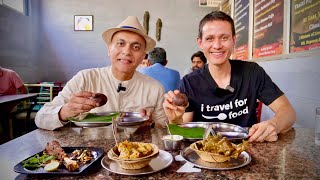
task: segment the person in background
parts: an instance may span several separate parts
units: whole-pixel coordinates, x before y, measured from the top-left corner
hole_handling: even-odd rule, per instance
[[[149,59],[148,58],[148,54],[147,53],[139,66],[138,72],[139,71],[140,73],[140,69],[143,68],[149,67],[151,65]]]
[[[102,36],[107,45],[108,54],[111,60],[111,66],[83,70],[79,72],[69,81],[66,84],[62,91],[54,98],[52,102],[45,104],[36,115],[35,120],[36,125],[40,128],[49,130],[53,130],[63,126],[67,123],[69,118],[74,117],[78,117],[88,112],[92,113],[116,111],[129,112],[141,112],[150,116],[150,124],[152,120],[157,124],[163,125],[167,120],[162,105],[164,97],[164,90],[159,82],[148,76],[139,73],[136,69],[144,58],[146,53],[155,47],[156,42],[148,36],[136,17],[130,16],[114,28],[111,28],[105,31]],[[95,99],[97,93],[103,93],[107,98],[107,103],[101,106]]]
[[[277,141],[279,133],[283,133],[291,129],[296,120],[296,115],[292,106],[285,95],[271,79],[265,71],[257,63],[253,62],[234,60],[229,59],[232,53],[236,41],[236,37],[233,19],[228,15],[220,11],[214,11],[205,16],[200,22],[197,43],[206,56],[208,63],[205,67],[183,77],[182,81],[178,90],[168,92],[165,96],[165,100],[163,106],[170,123],[178,123],[194,121],[209,121],[229,123],[238,125],[244,127],[250,127],[249,132],[249,142]],[[270,108],[275,114],[273,118],[260,122],[257,121],[256,112],[256,100],[258,99]],[[175,95],[181,93],[185,93],[188,97],[189,107],[178,106],[174,105],[172,99]]]
[[[165,89],[165,92],[168,92],[170,90],[174,90],[179,87],[178,86],[180,81],[180,75],[178,71],[168,68],[165,67],[168,61],[167,60],[166,52],[163,48],[159,47],[157,47],[148,53],[148,58],[150,62],[151,66],[147,67],[148,68],[143,68],[139,70],[140,72],[149,76],[157,80],[162,84]]]
[[[16,72],[12,70],[4,68],[0,66],[0,95],[12,95],[17,94],[18,91],[21,94],[26,94],[27,92],[27,90],[22,80]]]
[[[22,80],[16,72],[10,69],[7,69],[0,66],[0,96],[10,95],[14,95],[18,93],[23,94],[27,94],[27,90]],[[0,120],[1,118],[0,127],[0,136],[1,138],[0,143],[4,140],[5,142],[5,139],[9,139],[9,128],[6,127],[10,127],[9,124],[10,115],[9,114],[16,111],[17,110],[17,106],[19,102],[10,102],[5,105],[6,106],[1,106],[0,113]]]
[[[195,53],[191,56],[191,59],[192,67],[185,70],[184,75],[188,74],[200,68],[204,67],[207,62],[207,60],[202,51],[199,51]]]

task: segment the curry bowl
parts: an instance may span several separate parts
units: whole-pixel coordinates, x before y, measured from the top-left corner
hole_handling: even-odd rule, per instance
[[[134,170],[135,169],[140,169],[148,165],[151,160],[159,155],[159,150],[157,146],[153,144],[149,143],[133,142],[125,141],[121,143],[120,143],[109,150],[107,156],[112,160],[116,161],[119,165],[121,168]]]

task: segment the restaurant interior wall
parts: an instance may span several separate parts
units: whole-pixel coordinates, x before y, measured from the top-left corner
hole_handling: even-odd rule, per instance
[[[23,16],[2,7],[0,15],[6,21],[0,21],[1,29],[7,26],[14,26],[9,29],[14,29],[14,36],[8,37],[13,35],[10,30],[0,35],[5,37],[5,44],[12,44],[12,48],[7,46],[0,49],[2,62],[3,66],[16,70],[22,77],[26,81],[31,83],[41,81],[60,81],[64,82],[70,79],[80,70],[88,68],[101,67],[111,64],[107,54],[107,49],[100,35],[108,28],[117,25],[129,15],[137,16],[142,24],[144,12],[148,10],[150,14],[149,29],[149,35],[154,38],[156,33],[156,22],[159,17],[162,21],[161,39],[156,45],[166,49],[168,58],[168,67],[176,69],[182,74],[184,70],[191,66],[190,58],[193,53],[199,50],[196,44],[196,38],[200,19],[206,14],[212,11],[212,7],[203,8],[198,6],[198,1],[170,0],[164,0],[160,1],[154,0],[138,0],[134,1],[120,0],[116,3],[112,0],[71,0],[67,1],[61,0],[32,0],[30,3],[30,16]],[[93,31],[74,31],[73,22],[74,15],[93,15],[94,20]],[[25,48],[34,53],[29,52],[21,53]],[[18,36],[22,36],[26,40],[21,40]],[[20,41],[15,43],[16,38]],[[4,54],[9,54],[5,58]],[[30,68],[35,69],[30,72]],[[33,57],[29,57],[32,53]],[[33,45],[29,46],[31,42]]]
[[[111,0],[71,0],[67,1],[61,0],[31,0],[29,16],[25,16],[0,6],[0,65],[15,70],[27,82],[50,81],[67,81],[77,72],[82,69],[105,66],[110,64],[105,45],[101,38],[101,33],[107,28],[116,25],[128,15],[137,15],[142,23],[144,11],[150,11],[150,36],[155,37],[155,23],[159,17],[163,23],[161,40],[156,44],[166,49],[169,63],[168,67],[176,69],[182,74],[185,69],[191,65],[190,56],[198,50],[195,39],[196,39],[198,23],[203,16],[213,10],[210,8],[198,7],[198,1],[184,0],[138,0],[134,1],[120,0],[115,3]],[[320,106],[320,79],[320,59],[316,56],[301,57],[258,62],[286,94],[297,112],[298,120],[296,126],[312,127],[314,122],[314,107]],[[73,31],[73,15],[94,15],[94,30],[85,32]],[[272,112],[264,107],[262,111],[262,120],[272,116]]]

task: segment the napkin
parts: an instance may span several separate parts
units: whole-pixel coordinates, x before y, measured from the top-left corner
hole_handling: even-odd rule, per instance
[[[179,173],[192,172],[201,172],[201,169],[199,168],[195,168],[193,164],[189,162],[186,161],[186,163],[176,171]],[[181,155],[177,155],[176,157],[175,155],[175,160],[178,161],[185,161]]]

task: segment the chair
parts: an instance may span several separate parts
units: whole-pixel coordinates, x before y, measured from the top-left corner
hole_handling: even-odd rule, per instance
[[[256,109],[257,121],[260,122],[261,120],[262,106],[262,102],[258,100],[257,99],[256,105]]]
[[[47,102],[51,102],[53,98],[53,88],[54,84],[50,83],[41,83],[39,84],[25,84],[28,90],[28,92],[37,93],[38,95],[37,100],[38,98],[37,104],[38,105],[34,106],[33,111],[37,111]]]
[[[53,97],[57,96],[60,91],[62,91],[63,85],[63,83],[61,82],[48,82],[42,81],[44,82],[36,82],[39,84],[51,84],[55,85],[53,87]],[[49,91],[47,87],[44,87],[40,89],[40,91],[45,92],[45,91]]]

